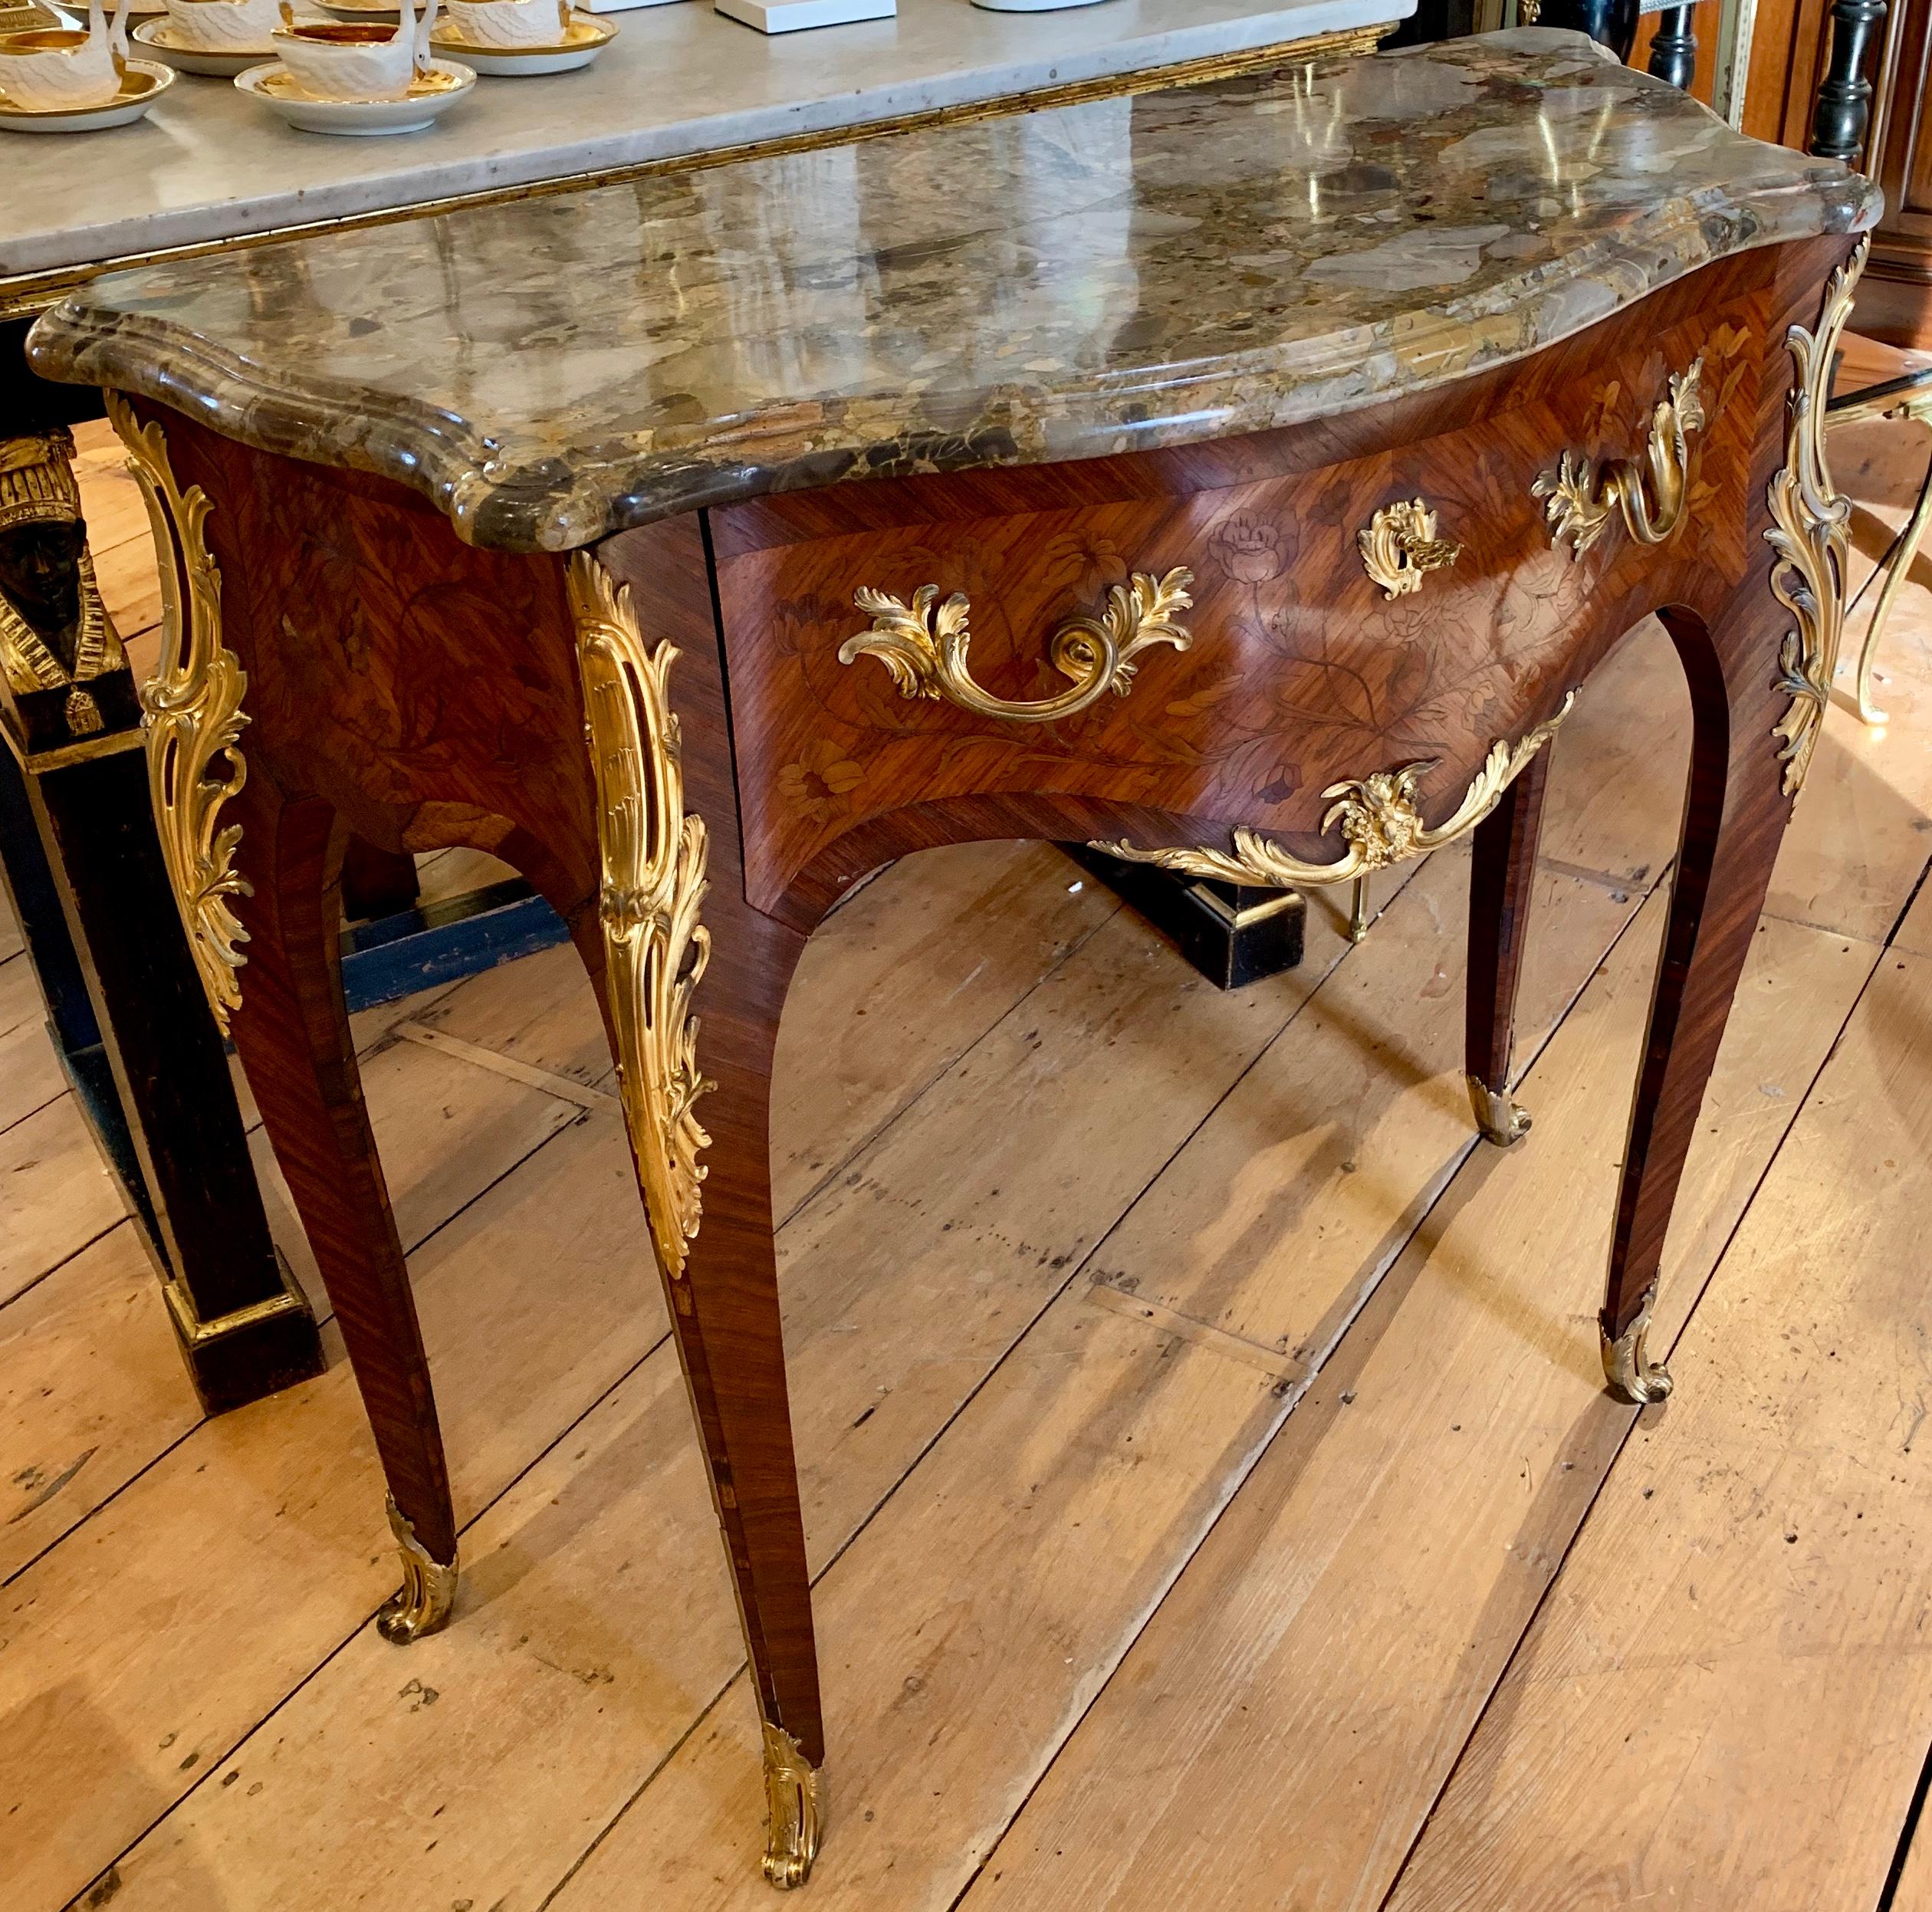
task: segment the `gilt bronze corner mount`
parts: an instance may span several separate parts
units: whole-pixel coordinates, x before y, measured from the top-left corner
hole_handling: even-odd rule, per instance
[[[246,959],[238,946],[247,939],[231,900],[252,892],[235,866],[242,826],[219,822],[222,809],[245,785],[247,767],[238,741],[248,720],[241,707],[247,677],[222,640],[220,573],[206,541],[205,526],[212,507],[199,485],[182,489],[172,468],[160,425],[141,425],[125,399],[111,390],[104,395],[108,416],[124,445],[146,506],[160,564],[162,645],[159,663],[142,692],[150,794],[166,867],[212,1012],[225,1034],[242,995],[238,971]]]
[[[680,652],[667,640],[651,646],[641,630],[629,586],[618,585],[595,557],[580,551],[570,559],[566,579],[596,790],[602,879],[599,908],[608,966],[610,1010],[618,1041],[620,1093],[654,1246],[666,1276],[681,1276],[702,1218],[702,1151],[711,1139],[693,1113],[697,1100],[711,1086],[698,1069],[692,996],[708,960],[711,939],[698,913],[707,890],[708,836],[702,818],[685,813],[679,724],[669,703],[669,674]]]

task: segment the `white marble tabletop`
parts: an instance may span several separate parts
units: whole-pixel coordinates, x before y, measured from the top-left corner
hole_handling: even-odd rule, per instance
[[[1121,0],[1045,15],[987,11],[961,0],[901,0],[898,18],[767,38],[693,0],[613,15],[619,37],[593,68],[548,77],[481,80],[471,99],[429,132],[389,139],[331,138],[289,129],[225,80],[182,75],[146,121],[104,133],[61,138],[0,133],[0,278],[39,273],[777,138],[847,126],[1250,49],[1408,16],[1416,0]]]

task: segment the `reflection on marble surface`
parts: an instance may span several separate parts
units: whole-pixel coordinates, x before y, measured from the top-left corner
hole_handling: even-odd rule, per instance
[[[41,321],[31,355],[44,374],[142,391],[257,446],[392,475],[435,498],[468,540],[513,548],[564,548],[696,504],[867,475],[1087,456],[1247,432],[1357,407],[1536,351],[1717,257],[1776,241],[1869,227],[1880,205],[1875,187],[1839,166],[1742,139],[1681,92],[1605,60],[1580,35],[1532,28],[457,213],[103,278]]]

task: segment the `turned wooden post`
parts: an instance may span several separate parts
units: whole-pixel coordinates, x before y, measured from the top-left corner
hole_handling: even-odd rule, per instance
[[[1815,154],[1856,165],[1862,156],[1870,123],[1872,87],[1865,74],[1869,57],[1887,11],[1885,0],[1835,0],[1831,9],[1832,31],[1828,70],[1817,93],[1809,150]]]

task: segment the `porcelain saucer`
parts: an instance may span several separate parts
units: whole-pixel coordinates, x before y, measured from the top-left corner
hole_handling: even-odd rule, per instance
[[[0,96],[0,128],[15,132],[42,133],[84,132],[125,125],[143,117],[172,83],[176,74],[166,67],[145,61],[129,60],[117,98],[103,105],[90,108],[25,109]]]
[[[438,54],[454,56],[483,76],[518,77],[568,71],[589,65],[616,34],[618,28],[586,12],[573,8],[568,31],[561,42],[548,45],[514,48],[485,47],[465,39],[452,26],[440,22],[432,34],[431,46]]]
[[[341,19],[354,21],[373,20],[393,21],[399,19],[401,8],[398,0],[317,0],[325,12]],[[424,0],[415,0],[414,10],[419,15],[423,10]]]
[[[253,66],[275,57],[275,50],[271,44],[244,50],[204,48],[189,45],[177,39],[173,21],[164,16],[143,22],[131,31],[130,40],[172,68],[192,74],[231,77]]]
[[[279,61],[253,67],[237,75],[233,83],[237,89],[262,101],[294,127],[309,132],[370,137],[422,130],[474,88],[477,74],[468,67],[439,58],[416,77],[407,95],[399,100],[340,101],[318,98],[301,90]]]

